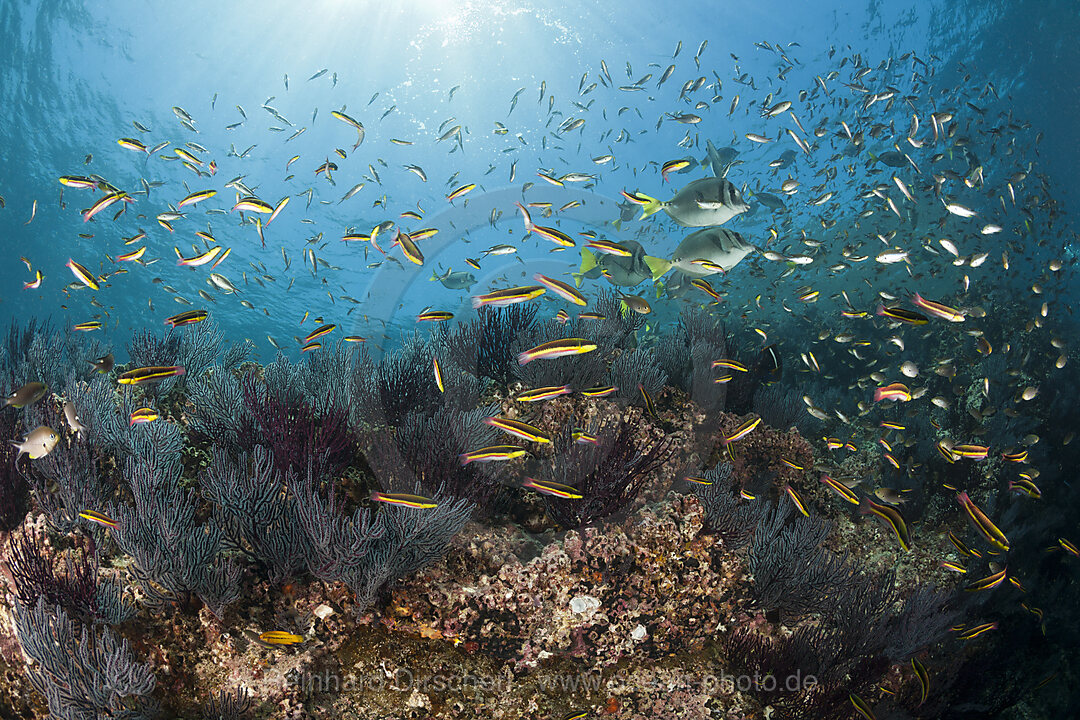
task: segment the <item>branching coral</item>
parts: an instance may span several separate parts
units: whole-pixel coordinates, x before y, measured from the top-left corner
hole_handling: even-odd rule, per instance
[[[872,666],[854,666],[862,673],[844,683],[838,682],[853,665],[854,656],[846,656],[842,641],[835,631],[826,627],[804,626],[791,635],[775,638],[750,630],[735,631],[727,641],[727,654],[735,663],[733,670],[754,679],[749,691],[763,704],[782,712],[782,717],[792,720],[819,720],[823,718],[846,718],[851,716],[850,693],[864,693],[867,686],[866,678],[879,676],[886,666],[879,661]]]
[[[593,304],[595,311],[604,317],[600,321],[582,321],[594,324],[590,337],[597,340],[600,345],[607,349],[631,347],[633,335],[645,325],[646,319],[644,315],[633,311],[622,301],[622,294],[611,288],[605,288],[599,292]]]
[[[183,386],[201,376],[214,362],[218,355],[223,339],[223,333],[211,319],[192,325],[180,328],[181,335],[176,363],[185,367],[186,374],[175,379]],[[237,356],[229,353],[228,362],[234,362]]]
[[[760,387],[754,395],[753,404],[753,411],[761,417],[764,423],[779,430],[786,430],[793,427],[799,428],[800,434],[808,435],[810,425],[808,420],[813,418],[806,411],[805,406],[801,400],[797,391],[778,384]]]
[[[223,334],[211,320],[206,321],[176,329],[171,328],[161,337],[148,330],[136,331],[128,345],[128,351],[131,367],[164,366],[181,365],[187,371],[181,376],[168,378],[144,389],[151,395],[165,395],[177,386],[184,386],[200,377],[214,363],[222,343]],[[229,355],[229,362],[235,362],[238,356],[232,353],[243,353],[243,350],[233,350]]]
[[[214,366],[199,379],[189,382],[187,410],[188,428],[190,432],[215,444],[238,449],[246,422],[250,423],[240,381],[234,373],[221,366]]]
[[[433,347],[418,335],[414,335],[406,341],[399,351],[389,353],[376,366],[367,361],[359,371],[363,380],[359,394],[363,401],[361,409],[363,419],[369,424],[381,426],[397,426],[409,411],[426,410],[436,407],[441,399],[433,368]]]
[[[98,468],[98,462],[89,443],[75,438],[60,440],[54,451],[31,466],[26,476],[29,480],[39,507],[47,513],[50,524],[60,532],[67,532],[80,523],[78,515],[82,510],[103,508],[114,487],[105,479]]]
[[[750,689],[761,702],[783,712],[785,717],[810,720],[825,717],[849,717],[851,712],[849,693],[862,694],[865,698],[893,664],[904,662],[925,646],[941,638],[957,615],[946,608],[946,597],[933,589],[920,590],[897,609],[892,575],[868,576],[853,573],[821,606],[825,611],[821,623],[801,625],[790,635],[771,637],[748,628],[736,631],[727,640],[728,655],[734,660],[737,670],[761,680]],[[786,680],[798,677],[800,682],[789,684]]]
[[[244,688],[237,688],[232,691],[221,690],[217,693],[210,696],[204,705],[203,712],[203,720],[241,720],[248,716],[253,704],[251,695]]]
[[[86,428],[85,441],[94,446],[100,451],[125,455],[134,453],[130,443],[131,433],[129,422],[130,413],[139,407],[132,402],[129,392],[118,395],[114,383],[104,376],[99,376],[87,382],[78,382],[70,390],[68,399],[72,402],[80,421]]]
[[[676,329],[662,339],[656,354],[657,361],[672,383],[686,391],[694,402],[708,412],[724,410],[727,391],[726,384],[713,382],[720,375],[712,367],[713,361],[726,357],[725,331],[722,322],[703,309],[689,308],[683,311]]]
[[[379,509],[374,525],[381,530],[373,543],[370,557],[360,573],[352,569],[342,578],[357,595],[358,606],[363,609],[373,601],[380,589],[397,580],[420,570],[441,556],[445,551],[451,539],[462,527],[469,518],[474,506],[468,500],[455,500],[435,495],[440,498],[438,507],[421,511],[395,505],[388,505]]]
[[[293,362],[280,352],[275,361],[262,368],[262,378],[280,394],[294,400],[302,400],[316,405],[316,409],[321,412],[324,406],[347,406],[351,403],[362,405],[367,399],[366,392],[354,385],[354,380],[366,377],[366,367],[361,369],[361,359],[355,351],[347,350],[340,341],[333,344],[328,344],[317,353],[306,354],[300,362]]]
[[[15,384],[14,369],[24,358],[30,347],[36,335],[51,336],[52,332],[51,326],[48,321],[41,322],[35,317],[31,317],[24,327],[14,319],[10,322],[5,340],[0,349],[0,357],[4,363],[4,374],[13,376],[0,378],[0,379],[13,385]]]
[[[282,582],[306,570],[323,581],[342,581],[352,590],[361,609],[367,606],[384,585],[420,568],[442,553],[447,543],[468,518],[474,505],[466,501],[442,499],[436,508],[419,509],[384,506],[374,512],[366,507],[347,511],[345,498],[332,481],[327,481],[310,466],[299,476],[291,466],[287,471],[274,468],[269,450],[258,446],[251,453],[234,460],[225,452],[216,450],[210,468],[200,477],[207,496],[215,505],[215,517],[232,545],[265,566],[272,582]]]
[[[135,331],[127,346],[131,367],[168,366],[177,365],[179,360],[181,341],[181,335],[170,328],[162,335],[158,335],[149,330],[141,330]]]
[[[74,362],[84,357],[80,353],[86,346],[75,341],[70,332],[54,332],[48,323],[39,324],[31,320],[24,329],[13,323],[9,330],[6,357],[0,363],[0,388],[7,387],[14,389],[27,382],[35,381],[45,383],[53,392],[62,390],[73,376],[72,367],[81,367]]]

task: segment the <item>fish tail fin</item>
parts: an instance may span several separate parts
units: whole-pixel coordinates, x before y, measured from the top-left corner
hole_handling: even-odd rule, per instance
[[[878,161],[878,157],[875,153],[868,151],[868,154],[872,161],[876,162]]]
[[[597,266],[596,255],[586,248],[582,248],[582,259],[579,272],[582,276]]]
[[[654,281],[658,280],[670,270],[671,266],[671,262],[665,259],[649,256],[645,256],[644,261],[649,268],[652,274],[652,278]]]
[[[571,273],[571,276],[574,280],[576,287],[581,287],[583,278],[583,273]]]
[[[654,198],[648,196],[641,193],[636,193],[639,197],[646,200],[645,204],[642,205],[642,214],[639,220],[642,220],[658,212],[663,206],[663,202]]]
[[[621,231],[621,226],[622,222],[620,218],[612,222],[613,225],[617,231]]]
[[[527,234],[531,232],[534,226],[531,220],[531,216],[526,207],[519,203],[514,203],[519,209],[523,218],[525,230]]]

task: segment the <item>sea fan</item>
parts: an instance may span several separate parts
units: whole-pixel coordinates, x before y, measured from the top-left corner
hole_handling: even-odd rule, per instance
[[[436,336],[436,341],[453,363],[463,370],[477,376],[493,380],[505,390],[513,378],[517,362],[515,348],[526,338],[531,337],[538,310],[536,304],[516,305],[500,308],[480,307],[477,318],[450,331]]]
[[[498,443],[498,433],[491,427],[483,423],[483,418],[499,414],[499,406],[487,406],[464,411],[449,407],[440,407],[430,415],[418,412],[410,413],[393,433],[394,443],[383,436],[376,436],[365,455],[376,479],[384,489],[404,489],[419,483],[425,492],[433,493],[440,489],[447,495],[468,500],[487,510],[500,488],[496,471],[483,464],[473,463],[463,466],[458,459],[460,454]]]
[[[210,467],[200,476],[200,484],[206,497],[215,504],[215,516],[231,546],[264,564],[273,583],[280,583],[294,577],[304,566],[307,555],[303,534],[299,528],[293,495],[281,489],[295,483],[295,473],[275,468],[270,450],[262,446],[255,446],[250,455],[244,454],[234,460],[222,449],[215,449]]]
[[[741,501],[739,492],[732,479],[733,466],[729,463],[720,463],[703,474],[703,479],[710,481],[708,485],[697,484],[693,485],[693,492],[699,497],[706,512],[706,522],[709,530],[721,538],[726,549],[735,550],[744,546],[762,521],[769,507],[761,502]]]
[[[527,387],[532,388],[568,384],[575,390],[581,390],[603,384],[607,368],[607,351],[599,346],[594,351],[552,360],[537,360],[521,366],[516,360],[512,375]],[[577,337],[593,340],[597,331],[594,321],[576,321],[572,323],[561,324],[553,320],[547,320],[535,325],[530,336],[520,338],[513,348],[515,355],[541,344],[555,340]],[[589,326],[586,322],[591,322],[595,326]]]
[[[441,400],[433,369],[433,347],[418,335],[412,335],[400,350],[387,355],[367,373],[361,394],[364,403],[361,409],[366,423],[379,426],[397,426],[408,412],[416,410],[426,411],[437,406]]]
[[[658,364],[654,353],[641,347],[632,351],[625,351],[612,362],[609,371],[612,385],[618,388],[617,397],[628,400],[630,404],[646,407],[646,402],[642,389],[653,399],[657,398],[663,390],[667,376]]]
[[[83,547],[65,553],[62,568],[55,552],[47,543],[42,533],[30,529],[26,529],[9,540],[6,556],[8,570],[14,582],[16,596],[23,607],[33,607],[41,597],[48,605],[58,605],[84,621],[97,615],[97,584],[98,562],[96,546],[89,537]]]
[[[9,532],[20,525],[28,510],[28,492],[27,485],[22,475],[16,467],[14,462],[15,452],[10,442],[16,440],[18,426],[15,414],[8,412],[0,412],[0,532]]]
[[[826,601],[845,585],[850,575],[845,556],[837,556],[821,547],[831,528],[829,523],[816,516],[808,518],[794,512],[792,503],[783,500],[771,509],[754,533],[748,556],[748,566],[754,578],[753,592],[756,603],[764,611],[799,616],[820,609]]]
[[[640,434],[640,425],[631,419],[611,420],[592,432],[600,441],[597,445],[576,443],[568,427],[556,440],[556,450],[541,478],[574,487],[583,497],[579,499],[565,499],[544,495],[549,516],[564,528],[578,528],[610,515],[625,507],[635,499],[650,477],[671,456],[670,440],[666,437],[651,442],[641,449],[635,443]]]
[[[111,505],[108,514],[118,523],[110,534],[120,549],[133,558],[135,565],[133,573],[151,604],[162,607],[167,603],[184,601],[191,593],[197,594],[211,612],[220,617],[226,605],[238,598],[240,567],[220,558],[221,529],[213,519],[201,525],[196,523],[197,502],[195,493],[180,488],[180,466],[178,454],[165,458],[131,458],[125,463],[124,474],[134,501],[132,505]]]
[[[298,472],[312,464],[319,477],[338,474],[351,463],[356,453],[356,444],[348,423],[348,413],[345,408],[325,402],[310,403],[297,392],[289,392],[289,388],[277,383],[264,382],[249,373],[242,382],[243,403],[253,427],[251,432],[240,431],[239,446],[248,452],[257,444],[263,444],[271,448],[275,466],[283,472],[293,469]]]
[[[156,683],[150,664],[137,661],[127,641],[107,628],[90,629],[84,626],[80,632],[62,607],[50,605],[42,597],[34,606],[26,606],[16,602],[13,607],[16,633],[27,660],[26,672],[31,684],[45,697],[51,717],[61,720],[81,720],[104,717],[142,718],[141,710],[152,706],[148,698]]]
[[[809,421],[812,417],[806,411],[806,407],[800,398],[799,394],[796,390],[779,385],[761,386],[754,395],[753,404],[753,411],[760,416],[765,424],[779,430],[786,430],[794,426],[805,437],[811,428]]]

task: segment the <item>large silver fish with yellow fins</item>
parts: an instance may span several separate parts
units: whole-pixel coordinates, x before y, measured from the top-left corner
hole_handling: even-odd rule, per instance
[[[753,244],[748,243],[740,233],[719,227],[708,227],[697,231],[687,236],[674,251],[670,263],[670,267],[691,277],[704,277],[721,272],[728,272],[757,248]]]
[[[707,227],[721,225],[736,216],[748,210],[750,206],[742,197],[740,191],[732,182],[722,177],[709,177],[695,180],[680,190],[669,201],[661,201],[643,194],[638,195],[647,201],[642,206],[642,219],[662,210],[676,223],[685,227]]]

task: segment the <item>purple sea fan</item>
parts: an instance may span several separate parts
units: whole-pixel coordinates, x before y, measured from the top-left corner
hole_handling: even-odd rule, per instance
[[[781,500],[764,516],[754,533],[749,552],[748,566],[754,578],[753,593],[757,606],[767,612],[777,612],[793,616],[801,616],[821,609],[829,599],[849,583],[851,574],[846,554],[839,556],[822,547],[831,529],[831,524],[816,515],[805,517],[795,512],[792,502]]]
[[[290,490],[295,494],[298,525],[304,536],[305,561],[311,573],[322,581],[343,581],[355,595],[358,610],[362,610],[373,601],[381,588],[403,576],[421,569],[443,553],[451,538],[467,521],[474,507],[471,502],[442,497],[440,493],[435,495],[436,508],[419,510],[392,505],[383,506],[374,511],[364,508],[355,508],[350,515],[333,482],[318,481],[310,471],[291,480]]]
[[[33,607],[39,598],[43,598],[48,605],[59,605],[81,618],[88,618],[97,614],[97,602],[96,598],[98,563],[95,546],[92,539],[87,538],[87,545],[77,553],[68,553],[64,558],[64,571],[60,573],[56,554],[49,549],[42,535],[30,529],[26,529],[10,538],[6,555],[6,562],[10,574],[14,581],[16,595],[20,603],[27,607]]]
[[[725,548],[731,550],[739,549],[747,544],[755,530],[767,514],[769,506],[760,502],[742,500],[732,477],[733,465],[725,462],[717,465],[703,474],[705,479],[709,481],[708,485],[694,484],[692,490],[700,499],[705,510],[708,528],[723,541]]]
[[[410,487],[418,481],[426,493],[433,493],[440,489],[451,496],[468,499],[487,510],[501,487],[496,469],[476,463],[463,466],[459,460],[460,453],[499,443],[498,432],[483,423],[483,418],[498,414],[498,406],[492,405],[464,411],[442,406],[430,415],[415,412],[408,415],[394,432],[392,443],[387,436],[374,436],[370,449],[365,449],[365,456],[372,470],[383,487]]]
[[[597,349],[590,352],[567,355],[554,360],[527,362],[522,365],[519,360],[513,370],[514,377],[528,387],[539,387],[566,384],[577,390],[602,385],[607,368],[608,347],[597,345]],[[522,338],[513,348],[520,356],[528,357],[528,350],[552,341],[580,338],[593,342],[597,329],[579,322],[560,324],[552,319],[535,324],[530,335]]]
[[[261,383],[252,375],[248,375],[242,383],[243,402],[253,420],[254,428],[239,437],[243,449],[249,451],[257,444],[264,444],[271,449],[275,467],[281,471],[306,469],[310,458],[317,476],[322,477],[336,475],[349,466],[356,454],[356,442],[349,428],[347,409],[328,402],[320,411],[300,398],[292,397],[276,388]]]
[[[565,499],[544,495],[549,516],[563,528],[578,528],[610,515],[629,505],[645,486],[651,474],[658,470],[672,454],[670,439],[665,437],[639,448],[635,440],[641,433],[641,424],[626,418],[620,418],[606,423],[590,434],[599,438],[598,444],[578,443],[573,438],[569,427],[556,440],[557,446],[543,479],[574,487],[583,496],[579,499]]]
[[[485,307],[480,309],[477,318],[437,337],[437,346],[444,351],[457,366],[477,376],[492,379],[505,389],[512,380],[517,366],[515,348],[531,337],[537,314],[537,305],[530,304],[498,308]]]
[[[235,459],[223,448],[215,448],[210,466],[200,477],[200,484],[206,497],[215,504],[215,515],[229,544],[264,564],[272,582],[279,583],[295,576],[310,555],[298,526],[294,497],[281,489],[295,480],[295,473],[285,473],[274,467],[270,451],[262,446],[255,446],[250,456],[244,453]]]
[[[389,353],[376,365],[365,355],[355,376],[359,378],[357,393],[363,399],[360,414],[363,420],[372,425],[387,426],[397,426],[409,412],[437,407],[443,401],[435,380],[433,368],[433,351],[432,345],[415,334],[406,340],[400,350]]]

